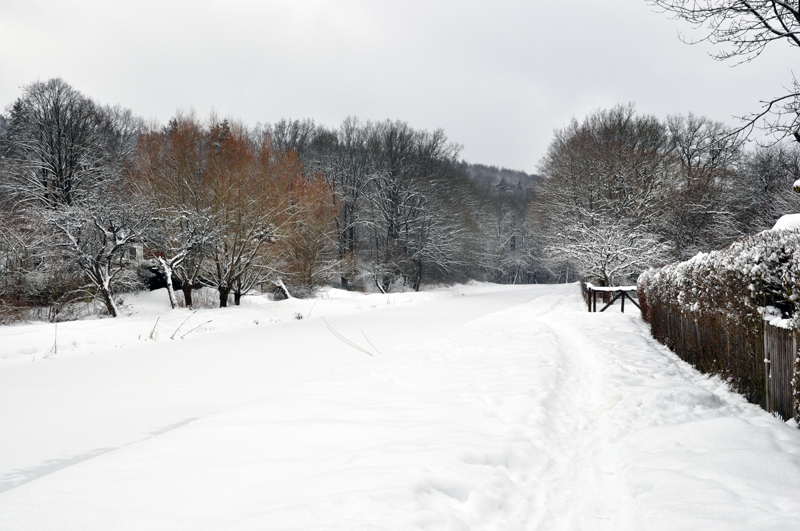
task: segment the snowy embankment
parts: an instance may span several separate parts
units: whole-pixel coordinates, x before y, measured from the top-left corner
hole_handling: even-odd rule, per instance
[[[699,374],[653,341],[637,314],[586,313],[576,286],[501,287],[478,285],[414,294],[362,296],[330,291],[324,299],[253,304],[240,308],[201,311],[190,318],[192,326],[213,320],[182,340],[168,338],[189,312],[163,310],[163,303],[144,296],[140,312],[129,317],[58,325],[63,342],[57,355],[41,359],[52,343],[53,325],[38,324],[0,329],[0,530],[173,529],[376,529],[611,529],[796,529],[800,516],[800,433],[728,391],[724,384]],[[325,322],[343,336],[375,354],[370,356],[341,342],[327,330]],[[157,315],[161,315],[157,340],[148,339]]]

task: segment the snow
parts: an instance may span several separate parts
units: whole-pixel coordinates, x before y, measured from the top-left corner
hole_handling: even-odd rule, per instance
[[[793,230],[800,229],[800,214],[787,214],[780,217],[771,230],[773,231],[780,230]]]
[[[606,292],[629,291],[637,291],[637,286],[634,285],[630,286],[610,286],[606,287],[600,286],[595,286],[591,283],[587,283],[586,286],[589,289],[599,292]]]
[[[442,529],[553,530],[795,529],[800,512],[800,432],[732,393],[722,381],[701,375],[653,340],[637,313],[587,313],[576,286],[497,286],[478,284],[417,293],[366,295],[329,290],[316,299],[270,302],[253,296],[240,308],[170,311],[163,291],[133,298],[126,317],[59,324],[59,354],[43,357],[53,343],[53,324],[38,323],[0,329],[0,530],[52,530]],[[168,337],[190,315],[186,328],[212,320],[181,340]],[[325,328],[325,320],[339,335],[376,354],[371,357],[339,340]],[[148,338],[159,316],[158,339]]]

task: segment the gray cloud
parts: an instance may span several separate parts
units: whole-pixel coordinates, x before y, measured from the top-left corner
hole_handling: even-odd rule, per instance
[[[367,120],[402,119],[419,128],[444,128],[450,139],[463,145],[466,160],[534,171],[556,127],[597,108],[633,101],[641,111],[658,115],[691,111],[724,121],[757,108],[759,100],[777,94],[790,80],[791,51],[779,44],[755,62],[735,68],[710,60],[706,45],[686,46],[677,39],[678,30],[700,37],[693,29],[652,11],[642,0],[487,1],[307,0],[229,1],[145,1],[135,2],[6,0],[0,11],[0,104],[9,104],[18,96],[21,85],[59,75],[78,89],[104,103],[119,103],[146,117],[165,121],[179,108],[193,107],[201,116],[212,110],[240,117],[250,123],[308,117],[332,127],[351,114]]]

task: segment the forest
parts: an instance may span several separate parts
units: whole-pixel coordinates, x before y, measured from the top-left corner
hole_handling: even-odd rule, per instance
[[[0,117],[0,322],[18,319],[66,319],[91,302],[99,312],[116,317],[127,292],[165,286],[171,306],[191,306],[199,287],[214,288],[220,307],[239,303],[242,296],[255,291],[281,298],[307,296],[320,286],[384,293],[471,280],[511,283],[569,282],[581,279],[607,285],[634,280],[642,270],[723,246],[740,236],[770,228],[779,216],[800,207],[791,185],[800,175],[800,150],[789,144],[750,147],[727,125],[694,115],[672,115],[663,119],[638,113],[632,104],[602,109],[557,129],[535,175],[460,160],[460,147],[441,131],[421,131],[402,121],[371,122],[348,117],[335,129],[308,120],[287,120],[250,127],[237,118],[178,111],[166,124],[148,123],[126,108],[99,103],[58,78],[29,84]]]

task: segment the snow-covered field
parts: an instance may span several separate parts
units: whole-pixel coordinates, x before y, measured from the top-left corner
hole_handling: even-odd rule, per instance
[[[56,337],[53,324],[0,327],[0,528],[4,530],[306,530],[329,529],[390,530],[556,530],[743,529],[794,530],[800,528],[800,433],[728,391],[722,382],[702,376],[651,339],[638,314],[586,313],[576,286],[496,286],[481,284],[408,294],[364,295],[331,290],[312,300],[269,301],[249,297],[241,308],[168,311],[164,293],[145,294],[132,299],[128,317],[58,324],[58,354],[45,357]],[[337,338],[326,325],[361,349],[356,349]],[[173,340],[169,337],[189,317]]]

